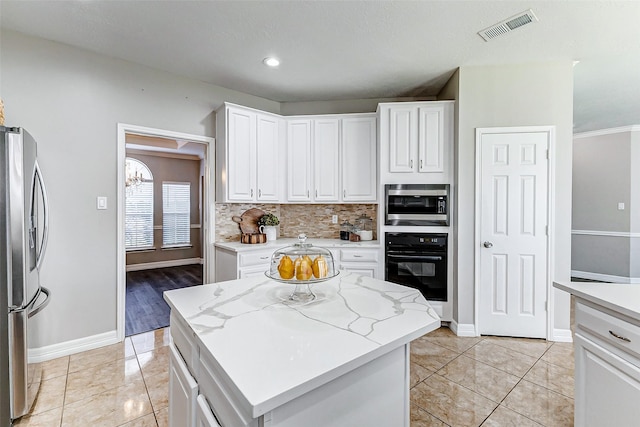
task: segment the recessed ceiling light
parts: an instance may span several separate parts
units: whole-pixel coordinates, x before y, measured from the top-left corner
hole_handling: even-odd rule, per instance
[[[263,61],[264,64],[270,67],[277,67],[280,63],[280,62],[277,58],[273,57],[266,57]]]

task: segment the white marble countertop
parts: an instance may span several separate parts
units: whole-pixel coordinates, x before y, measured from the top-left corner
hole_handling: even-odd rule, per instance
[[[298,238],[281,238],[274,241],[269,241],[263,244],[243,244],[239,242],[216,242],[214,246],[236,252],[268,249],[275,250],[280,248],[298,243]],[[379,249],[381,244],[379,240],[352,242],[344,240],[336,239],[308,238],[305,242],[317,246],[328,248],[366,248]]]
[[[207,351],[223,370],[231,381],[234,392],[257,417],[439,327],[440,319],[418,290],[355,274],[342,273],[334,279],[311,286],[317,299],[304,305],[287,302],[287,298],[294,286],[265,278],[256,277],[169,291],[163,293],[172,310],[185,320],[195,334],[202,351]]]
[[[585,282],[554,282],[554,287],[570,293],[578,297],[607,308],[636,320],[640,321],[640,284],[623,284],[607,283]]]

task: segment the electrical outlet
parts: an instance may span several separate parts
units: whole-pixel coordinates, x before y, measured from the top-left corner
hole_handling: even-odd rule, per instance
[[[338,222],[338,215],[332,215],[332,222],[333,224],[337,224]]]

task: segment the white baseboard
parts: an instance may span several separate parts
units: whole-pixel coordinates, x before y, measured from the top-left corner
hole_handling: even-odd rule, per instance
[[[117,332],[115,330],[107,332],[83,338],[77,339],[29,350],[29,362],[37,363],[85,351],[94,349],[119,342],[117,336]]]
[[[607,282],[615,283],[634,284],[640,284],[640,278],[634,277],[629,277],[609,275],[597,273],[571,270],[571,276],[577,278]]]
[[[570,329],[553,329],[553,335],[550,340],[550,341],[559,342],[573,342],[573,337],[572,333]]]
[[[450,324],[450,328],[457,336],[466,337],[475,337],[479,335],[477,335],[475,325],[471,324],[459,324],[453,319]]]
[[[203,264],[203,258],[190,258],[186,259],[182,259],[145,263],[126,265],[126,272],[133,271],[137,271],[151,269],[182,266],[184,265],[199,264]]]

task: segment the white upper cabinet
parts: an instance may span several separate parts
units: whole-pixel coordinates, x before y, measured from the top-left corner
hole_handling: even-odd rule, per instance
[[[381,178],[382,183],[452,183],[453,146],[453,101],[432,101],[430,102],[388,103],[380,104],[378,110],[378,116],[380,123],[380,133],[381,163],[383,167]]]
[[[282,151],[284,147],[280,142],[282,131],[282,119],[278,116],[231,104],[225,104],[217,113],[216,164],[217,173],[216,180],[216,197],[218,201],[229,202],[254,202],[265,201],[276,202],[281,199],[284,168]]]
[[[306,119],[299,120],[287,120],[287,162],[288,166],[287,189],[287,200],[295,202],[307,202],[312,200],[311,195],[311,180],[312,176],[311,163],[311,138],[312,120]]]
[[[417,145],[417,109],[414,107],[395,107],[388,110],[388,121],[389,131],[388,135],[390,160],[389,167],[390,172],[414,172],[414,155]]]
[[[228,203],[262,202],[281,203],[347,203],[356,202],[375,203],[377,199],[378,161],[376,116],[372,113],[284,117],[229,103],[225,103],[217,112],[216,153],[216,201]]]
[[[279,129],[281,120],[267,115],[257,114],[257,121],[256,143],[257,161],[256,175],[257,197],[257,201],[278,201],[280,197],[280,190],[281,174],[284,174],[284,168],[281,160],[279,139],[280,135]]]
[[[340,199],[340,124],[339,119],[334,118],[314,119],[313,142],[314,190],[314,200],[317,202],[338,202]]]
[[[377,197],[376,189],[377,175],[376,118],[373,114],[354,115],[307,116],[303,119],[297,117],[287,119],[288,173],[288,184],[287,201],[294,202],[336,203],[345,202],[375,202]]]
[[[228,133],[227,131],[228,149],[227,175],[228,189],[228,199],[231,201],[250,201],[255,199],[256,161],[256,152],[255,148],[256,134],[256,114],[252,112],[242,110],[230,109],[227,112]]]
[[[375,202],[377,194],[377,166],[376,121],[375,117],[355,117],[342,119],[342,182],[343,186],[342,201],[347,202]]]

